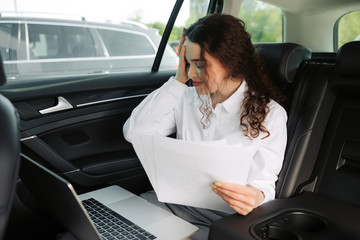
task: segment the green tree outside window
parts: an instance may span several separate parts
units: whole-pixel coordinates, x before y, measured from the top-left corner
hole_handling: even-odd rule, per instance
[[[338,45],[337,47],[339,48],[344,44],[348,42],[356,40],[360,41],[360,11],[356,11],[345,15],[339,20],[338,25]]]
[[[252,42],[282,42],[282,13],[280,9],[271,5],[267,4],[254,0],[243,0],[238,17],[245,22],[247,31],[251,34]]]

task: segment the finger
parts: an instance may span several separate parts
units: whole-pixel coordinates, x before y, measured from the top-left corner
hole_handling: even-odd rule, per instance
[[[247,186],[233,183],[223,182],[218,181],[213,184],[213,185],[217,187],[218,189],[222,189],[230,191],[237,193],[249,194],[253,193],[252,189],[251,189]]]
[[[254,209],[254,207],[252,206],[250,206],[245,203],[241,201],[239,201],[229,196],[222,192],[218,192],[218,195],[233,209],[237,212],[242,215],[246,215]]]
[[[184,46],[183,45],[180,51],[180,64],[181,70],[185,71],[186,69],[185,70],[186,65],[185,56],[186,47]]]
[[[182,46],[181,51],[181,55],[182,53],[181,57],[184,62],[185,62],[185,58],[186,46]]]
[[[175,78],[179,81],[183,83],[185,83],[187,80],[188,79],[186,69],[186,62],[185,57],[186,47],[184,46],[183,45],[180,51],[179,58],[179,65]]]
[[[217,189],[219,193],[225,196],[229,201],[233,201],[240,202],[252,208],[256,207],[256,194],[252,195],[244,194],[241,192],[235,192],[224,189]]]
[[[213,188],[213,191],[221,197],[222,197],[225,202],[229,205],[233,205],[233,206],[241,204],[245,204],[245,203],[242,199],[245,197],[241,196],[240,197],[238,196],[234,197],[234,194],[231,192],[225,190],[221,190],[218,188]]]
[[[181,37],[180,44],[180,46],[182,46],[185,40],[185,36],[184,33]]]
[[[180,40],[179,44],[179,48],[181,51],[184,42],[185,40],[185,29],[183,29],[183,33]]]
[[[180,44],[183,44],[185,40],[185,34],[186,30],[184,27],[183,30],[181,38]]]
[[[217,192],[221,192],[239,201],[241,201],[254,208],[260,205],[264,200],[265,196],[263,192],[258,189],[253,187],[249,185],[244,186],[244,185],[233,184],[229,183],[220,182],[216,182],[211,186],[216,189]]]

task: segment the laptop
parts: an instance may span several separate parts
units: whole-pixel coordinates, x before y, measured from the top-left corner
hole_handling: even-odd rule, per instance
[[[20,176],[25,185],[38,203],[42,206],[48,215],[65,227],[70,232],[76,237],[81,240],[122,239],[146,239],[169,240],[186,239],[199,229],[195,226],[161,208],[154,205],[132,193],[118,186],[111,186],[79,195],[78,196],[73,187],[68,181],[41,165],[24,155],[22,155],[22,163]]]

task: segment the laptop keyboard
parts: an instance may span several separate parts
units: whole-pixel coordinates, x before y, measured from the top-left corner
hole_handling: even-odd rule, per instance
[[[82,202],[103,240],[123,239],[142,240],[150,240],[157,238],[153,235],[112,210],[93,198],[82,201]]]

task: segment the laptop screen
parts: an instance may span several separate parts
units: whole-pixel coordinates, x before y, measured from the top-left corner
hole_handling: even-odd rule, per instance
[[[80,239],[95,240],[100,240],[101,238],[90,219],[88,214],[81,203],[72,185],[68,181],[24,155],[22,155],[22,160],[20,172],[20,177],[30,193],[48,215],[64,227],[76,237]]]

